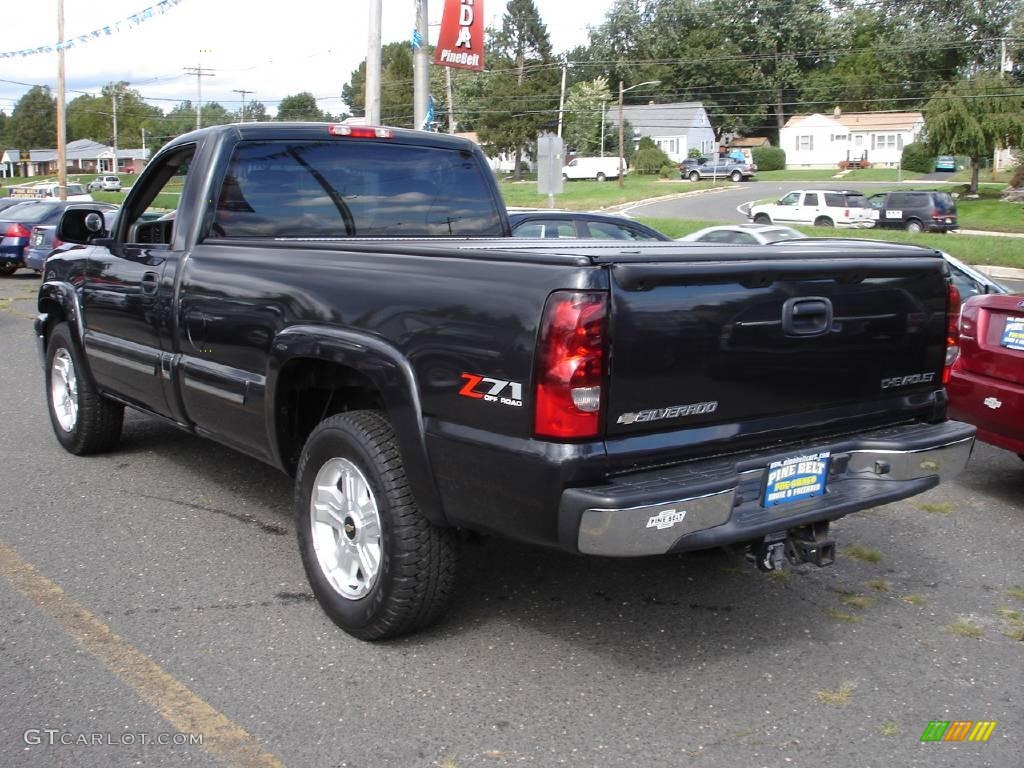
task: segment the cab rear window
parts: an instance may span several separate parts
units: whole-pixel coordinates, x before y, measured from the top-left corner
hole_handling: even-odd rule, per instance
[[[500,214],[474,154],[462,150],[357,140],[302,141],[240,142],[235,149],[218,197],[210,230],[213,237],[324,238],[374,236],[497,236],[503,234]]]

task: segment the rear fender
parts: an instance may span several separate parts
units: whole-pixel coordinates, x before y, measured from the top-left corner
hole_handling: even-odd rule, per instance
[[[419,392],[413,369],[407,359],[394,347],[377,337],[349,330],[309,325],[289,327],[277,335],[271,349],[267,382],[267,422],[274,460],[280,466],[285,466],[286,459],[281,453],[276,408],[279,377],[288,362],[300,358],[333,362],[357,371],[371,381],[382,397],[404,460],[406,474],[418,506],[432,522],[444,526],[446,522],[427,452]]]

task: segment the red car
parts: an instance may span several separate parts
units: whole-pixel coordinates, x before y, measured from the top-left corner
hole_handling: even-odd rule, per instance
[[[960,354],[953,366],[947,388],[950,401],[950,417],[974,424],[978,427],[978,439],[1015,452],[1024,457],[1024,295],[980,295],[969,298],[963,305],[960,323]]]

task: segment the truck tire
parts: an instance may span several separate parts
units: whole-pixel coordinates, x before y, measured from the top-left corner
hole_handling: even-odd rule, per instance
[[[434,525],[420,513],[408,483],[392,426],[380,412],[364,410],[335,415],[324,420],[312,432],[303,449],[296,475],[295,496],[296,529],[302,562],[315,596],[328,616],[347,633],[365,641],[392,638],[424,628],[439,619],[454,590],[457,554],[454,532]]]
[[[691,182],[696,182],[700,181],[700,176],[699,172],[695,171],[691,171],[688,177]]]
[[[6,263],[0,264],[0,276],[4,276],[4,277],[12,275],[22,266],[16,262],[8,262]]]
[[[740,182],[744,179],[742,173],[737,170],[730,174],[730,179],[734,182]]]
[[[814,222],[814,226],[819,227],[823,227],[830,228],[834,227],[834,222],[830,218],[823,216],[817,218]]]
[[[564,173],[562,175],[563,181],[568,181],[569,179],[568,175]]]
[[[604,182],[606,179],[606,175],[602,172],[598,172],[596,176],[596,181],[600,182]]]
[[[764,213],[759,213],[755,215],[753,221],[757,224],[770,225],[772,221],[769,215]]]
[[[921,222],[916,219],[909,219],[905,224],[905,231],[913,233],[919,233],[923,231],[923,227]]]
[[[49,414],[56,438],[68,452],[78,455],[86,455],[110,450],[115,447],[120,437],[123,425],[124,407],[102,396],[89,375],[66,323],[59,323],[50,333],[47,347],[45,379]]]

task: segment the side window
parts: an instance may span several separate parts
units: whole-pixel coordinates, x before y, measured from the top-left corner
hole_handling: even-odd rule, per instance
[[[124,221],[119,220],[119,228],[125,242],[149,245],[171,245],[177,212],[181,202],[182,193],[195,151],[195,145],[188,145],[159,160],[159,164],[148,171],[143,196],[133,201],[131,209],[124,212]]]
[[[845,199],[842,195],[836,194],[831,194],[825,193],[825,205],[829,207],[845,207]]]
[[[708,233],[700,238],[700,242],[719,243],[724,243],[731,242],[731,237],[732,233],[727,230],[717,230]]]
[[[638,240],[647,240],[652,238],[643,235],[626,226],[608,222],[600,222],[590,221],[586,223],[590,232],[590,236],[595,239]]]
[[[734,244],[749,245],[757,245],[758,241],[748,233],[742,232],[732,232],[732,237],[730,242]]]
[[[523,238],[542,238],[565,239],[578,238],[573,222],[566,220],[545,220],[543,221],[528,221],[515,228],[513,232],[514,237]]]
[[[819,206],[819,198],[818,194],[814,193],[809,193],[804,195],[803,205],[808,206]]]
[[[778,201],[778,205],[797,205],[799,198],[799,193],[793,192],[786,195]]]
[[[908,195],[900,193],[894,193],[889,196],[887,207],[899,209],[913,204],[911,200],[910,200]]]
[[[574,168],[578,166],[578,161],[579,160],[575,159],[568,163],[569,167],[574,167]]]

